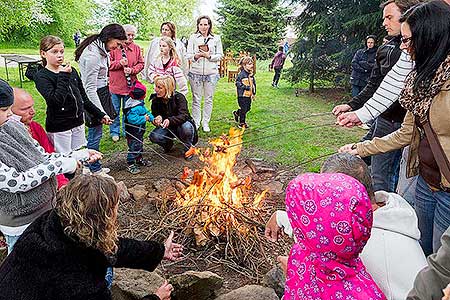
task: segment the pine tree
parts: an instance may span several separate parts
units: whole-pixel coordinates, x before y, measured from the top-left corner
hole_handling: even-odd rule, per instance
[[[221,37],[225,48],[235,51],[246,51],[257,55],[258,58],[266,59],[272,56],[276,50],[277,44],[282,37],[286,26],[285,16],[288,10],[280,6],[280,0],[219,0],[217,12],[220,17],[219,21],[221,24]]]
[[[341,84],[348,82],[352,57],[356,50],[363,47],[366,36],[372,34],[377,35],[380,43],[385,32],[381,27],[381,11],[379,7],[380,0],[296,0],[305,7],[301,14],[295,19],[294,24],[299,39],[294,45],[292,52],[294,53],[293,61],[293,67],[287,71],[288,78],[293,84],[306,79],[309,83],[309,90],[313,92],[317,81]],[[339,77],[341,78],[341,82],[337,82]]]

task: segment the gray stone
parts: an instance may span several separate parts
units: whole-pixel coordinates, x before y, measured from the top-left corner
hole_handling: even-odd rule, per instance
[[[168,187],[173,187],[172,184],[172,183],[169,179],[165,178],[162,179],[155,182],[154,183],[154,187],[157,191],[161,193],[161,192],[165,191]]]
[[[275,290],[276,294],[281,298],[282,297],[284,293],[285,283],[286,279],[283,271],[279,266],[275,266],[266,274],[263,280],[264,285],[265,285]]]
[[[247,285],[232,291],[226,294],[220,296],[215,300],[278,300],[280,299],[272,288],[265,287],[256,285]]]
[[[131,196],[129,192],[127,187],[123,181],[121,181],[117,183],[117,185],[120,189],[120,202],[126,202],[130,200],[131,198]]]
[[[284,191],[283,185],[281,182],[277,181],[272,181],[261,187],[264,187],[266,189],[268,189],[270,194],[273,195],[278,195],[283,193]]]
[[[214,292],[219,289],[220,289],[223,283],[223,278],[209,271],[201,272],[192,271],[188,271],[182,274],[172,276],[168,281],[173,285],[174,289],[171,295],[171,300],[203,300],[210,299],[214,296]]]
[[[135,201],[140,201],[138,202],[144,201],[146,200],[148,193],[148,192],[146,189],[145,185],[136,185],[129,189],[128,188],[128,192],[131,194]]]
[[[154,293],[164,282],[164,278],[154,272],[150,272],[142,270],[138,270],[121,268],[114,268],[114,277],[112,289],[112,300],[138,300],[142,299],[146,295]]]

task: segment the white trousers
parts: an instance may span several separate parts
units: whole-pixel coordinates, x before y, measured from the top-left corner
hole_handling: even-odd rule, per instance
[[[66,131],[58,132],[54,133],[48,132],[47,134],[50,140],[53,144],[56,152],[63,153],[68,153],[74,150],[77,150],[86,145],[87,143],[85,135],[85,125],[84,124]]]
[[[213,105],[213,97],[215,89],[217,83],[211,80],[205,81],[201,81],[189,78],[189,80],[193,97],[192,106],[192,116],[198,129],[200,123],[204,126],[208,126],[209,122],[210,122]],[[204,97],[203,114],[203,118],[201,112],[201,101],[203,96]]]

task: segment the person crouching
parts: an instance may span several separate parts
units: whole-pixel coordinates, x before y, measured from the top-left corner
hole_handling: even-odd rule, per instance
[[[148,164],[142,157],[143,151],[143,139],[147,122],[151,122],[155,119],[150,112],[144,105],[144,101],[146,94],[146,87],[140,82],[136,80],[129,94],[130,98],[126,102],[123,111],[125,118],[125,127],[128,150],[127,158],[128,170],[131,174],[136,174],[140,172],[140,167]]]

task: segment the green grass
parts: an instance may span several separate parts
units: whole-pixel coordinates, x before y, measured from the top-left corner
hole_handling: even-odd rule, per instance
[[[244,135],[244,141],[243,154],[248,157],[262,158],[267,161],[285,166],[295,166],[306,160],[335,151],[341,145],[356,141],[364,132],[358,129],[345,129],[332,126],[306,129],[300,128],[324,124],[331,124],[334,120],[332,114],[308,118],[303,117],[319,113],[330,112],[335,103],[317,95],[312,95],[305,93],[300,93],[299,97],[295,97],[295,89],[288,83],[281,80],[279,90],[271,87],[273,73],[267,72],[269,61],[258,61],[256,74],[257,90],[256,100],[252,104],[252,108],[247,117],[250,127]],[[221,78],[218,84],[214,98],[214,106],[210,126],[213,132],[206,134],[200,130],[200,138],[206,141],[227,132],[231,126],[235,126],[231,113],[233,110],[237,109],[236,90],[234,83],[228,83],[226,78]],[[45,124],[45,114],[46,104],[41,96],[34,87],[34,83],[26,81],[23,87],[34,97],[37,114],[35,120],[42,124]],[[108,155],[118,151],[126,151],[125,138],[114,144],[109,137],[108,127],[104,127],[104,137],[101,144],[101,150]],[[17,68],[9,68],[10,82],[13,86],[19,86]],[[308,165],[308,170],[317,170],[321,161],[316,161]],[[66,58],[73,57],[73,48],[66,48]],[[5,68],[0,66],[0,77],[5,78]],[[33,50],[19,49],[18,54]],[[153,127],[150,123],[148,127],[148,133]],[[152,86],[148,84],[149,92],[153,90]],[[187,101],[191,102],[191,97],[189,93]],[[307,84],[300,84],[301,87],[306,88]],[[6,49],[0,49],[4,54]]]

